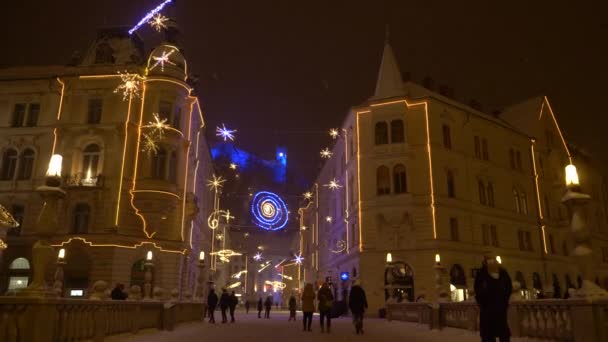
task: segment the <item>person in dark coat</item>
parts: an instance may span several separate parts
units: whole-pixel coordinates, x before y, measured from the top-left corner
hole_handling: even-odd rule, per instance
[[[273,303],[272,298],[271,296],[268,296],[265,301],[264,303],[265,309],[265,318],[268,319],[270,318],[270,313],[272,306]]]
[[[114,300],[126,300],[128,296],[126,292],[124,290],[124,285],[119,283],[115,285],[115,287],[111,292],[111,299]]]
[[[325,318],[327,321],[327,333],[330,333],[331,329],[331,313],[333,305],[334,295],[333,297],[332,291],[327,283],[324,283],[318,293],[317,298],[318,302],[319,302],[318,306],[320,317],[321,331],[325,333],[325,324],[324,326]]]
[[[260,297],[257,303],[258,317],[259,318],[261,318],[261,313],[263,310],[263,302],[261,297]]]
[[[222,294],[219,302],[222,315],[222,323],[227,323],[227,311],[230,305],[230,297],[226,289],[222,289]]]
[[[510,331],[508,326],[507,317],[508,304],[512,291],[512,282],[506,270],[502,268],[493,256],[486,256],[481,269],[478,273],[475,279],[475,297],[480,309],[480,334],[482,342],[494,341],[498,337],[501,342],[508,342],[510,339]]]
[[[363,334],[363,319],[365,310],[368,308],[368,305],[365,292],[361,286],[360,287],[359,281],[356,281],[354,286],[351,287],[349,299],[349,307],[352,313],[353,317],[353,322],[355,326],[356,330],[356,334]]]
[[[238,304],[238,299],[234,291],[233,290],[230,296],[230,302],[229,307],[230,311],[231,321],[233,324],[235,321],[235,311],[236,307]]]
[[[248,299],[245,303],[246,314],[248,314],[248,313],[250,309],[250,302]]]
[[[209,319],[209,323],[215,323],[214,313],[216,309],[219,300],[217,295],[214,290],[215,289],[211,289],[208,296],[207,300]]]
[[[288,321],[292,321],[290,320],[296,321],[296,315],[297,303],[296,299],[294,295],[291,295],[288,304],[290,315]]]
[[[313,287],[311,283],[306,283],[301,299],[303,316],[303,331],[311,331],[312,320],[315,309],[314,301],[315,299],[315,295]]]

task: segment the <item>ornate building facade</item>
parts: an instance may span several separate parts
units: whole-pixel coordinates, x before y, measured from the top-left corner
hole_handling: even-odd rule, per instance
[[[438,253],[445,268],[453,300],[464,300],[486,252],[501,256],[502,264],[521,285],[527,297],[543,292],[562,296],[566,288],[577,288],[578,271],[571,254],[573,243],[569,226],[570,213],[560,200],[566,191],[563,168],[570,163],[577,165],[583,188],[593,197],[587,208],[587,217],[592,234],[597,284],[608,287],[608,184],[589,159],[566,142],[547,98],[539,97],[508,108],[499,115],[490,115],[412,82],[404,82],[391,47],[387,44],[384,51],[374,96],[365,103],[352,108],[344,120],[330,158],[323,167],[311,191],[312,197],[301,208],[301,250],[305,258],[305,281],[310,282],[332,279],[337,288],[348,289],[350,282],[338,280],[341,273],[348,272],[347,278],[360,280],[368,294],[373,315],[389,298],[414,301],[423,296],[428,300],[437,299],[435,257]],[[387,253],[392,255],[392,262],[387,262]]]
[[[153,254],[153,286],[169,291],[177,288],[187,292],[194,291],[198,250],[210,250],[206,219],[212,207],[204,182],[212,172],[211,160],[204,133],[203,112],[188,78],[187,62],[176,44],[162,43],[145,56],[142,42],[137,35],[129,35],[124,28],[99,30],[98,36],[85,55],[66,66],[17,67],[0,70],[0,171],[0,201],[22,225],[8,231],[8,248],[3,255],[0,288],[2,293],[26,287],[30,277],[32,243],[36,240],[36,225],[42,202],[35,189],[42,185],[51,155],[63,155],[61,188],[67,193],[57,214],[61,229],[53,236],[52,245],[66,250],[64,294],[69,295],[72,290],[87,290],[97,280],[141,286],[144,280],[144,258],[150,250]]]

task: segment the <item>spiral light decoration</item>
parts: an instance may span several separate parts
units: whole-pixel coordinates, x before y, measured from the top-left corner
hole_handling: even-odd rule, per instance
[[[284,201],[277,195],[271,192],[264,191],[260,191],[253,196],[251,203],[251,211],[254,224],[263,229],[273,231],[283,229],[288,221],[288,210]]]

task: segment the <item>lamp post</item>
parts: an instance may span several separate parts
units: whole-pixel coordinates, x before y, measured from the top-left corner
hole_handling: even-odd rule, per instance
[[[146,260],[144,264],[145,269],[144,280],[144,300],[150,300],[152,299],[151,295],[152,287],[151,281],[152,283],[152,269],[154,266],[153,259],[153,255],[152,251],[148,251],[146,255]]]
[[[435,300],[438,302],[445,302],[449,301],[449,297],[444,284],[445,268],[441,263],[441,259],[439,254],[435,254],[435,262],[434,266],[436,286],[437,299]]]
[[[576,297],[603,297],[608,296],[608,292],[602,289],[594,283],[594,265],[591,244],[591,233],[587,226],[585,215],[585,208],[592,197],[582,192],[577,171],[575,166],[570,163],[565,169],[567,191],[561,200],[570,210],[572,215],[571,220],[571,230],[575,246],[572,253],[576,261],[583,280],[581,288],[575,294]]]
[[[65,260],[65,256],[66,250],[61,248],[58,253],[56,265],[56,270],[54,276],[54,282],[53,286],[55,293],[56,291],[57,296],[62,297],[63,289],[64,276],[64,272],[63,268],[66,264]]]
[[[61,179],[62,155],[52,155],[46,175],[45,185],[38,187],[36,191],[39,193],[43,201],[43,205],[36,226],[39,239],[34,245],[32,249],[33,273],[32,281],[28,287],[18,293],[18,295],[32,297],[53,297],[56,295],[54,290],[47,285],[45,277],[48,267],[55,253],[49,239],[55,234],[58,228],[58,206],[59,200],[64,198],[66,194],[60,187]]]

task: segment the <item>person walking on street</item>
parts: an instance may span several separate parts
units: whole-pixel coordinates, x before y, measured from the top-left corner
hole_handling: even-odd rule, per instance
[[[315,310],[314,299],[315,301],[315,294],[311,283],[307,283],[304,288],[301,300],[302,301],[303,321],[303,331],[311,331],[313,313]]]
[[[327,333],[331,333],[331,312],[332,310],[334,297],[330,288],[326,281],[322,286],[318,293],[318,305],[320,316],[321,331],[325,333],[325,324],[324,326],[325,318],[327,321]]]
[[[236,307],[238,304],[238,298],[235,293],[233,290],[230,296],[230,300],[229,307],[231,319],[231,323],[234,323],[235,321],[235,313]]]
[[[214,313],[216,309],[218,302],[218,297],[214,290],[215,289],[211,289],[208,296],[207,300],[208,310],[209,319],[209,323],[215,323]]]
[[[222,294],[219,301],[221,311],[222,315],[222,323],[227,323],[227,311],[230,305],[230,297],[228,294],[226,289],[222,289]]]
[[[246,314],[248,314],[250,307],[250,302],[248,299],[245,303]]]
[[[353,322],[355,326],[356,330],[356,334],[363,334],[363,321],[364,313],[368,306],[365,292],[361,286],[358,279],[351,288],[349,299],[349,307],[352,313],[353,317]]]
[[[270,318],[270,313],[272,306],[273,302],[272,301],[272,297],[270,296],[269,295],[266,299],[264,304],[265,308],[265,318],[268,319]]]
[[[259,318],[261,318],[261,313],[263,310],[263,302],[261,297],[260,297],[257,303],[258,317]]]
[[[512,292],[512,282],[506,270],[502,268],[493,256],[486,255],[482,266],[475,279],[475,297],[480,309],[480,334],[482,342],[486,342],[495,341],[498,336],[500,342],[506,342],[510,341],[510,332],[507,320],[507,314],[509,299]]]
[[[296,321],[296,314],[297,304],[296,299],[294,295],[291,295],[291,296],[288,303],[290,315],[288,321],[292,321],[290,320]]]

